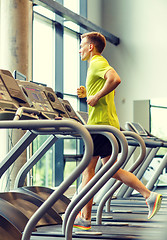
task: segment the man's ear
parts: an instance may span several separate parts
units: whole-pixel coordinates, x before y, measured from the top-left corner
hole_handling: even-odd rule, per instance
[[[90,52],[91,51],[95,48],[94,44],[90,43],[89,48]]]

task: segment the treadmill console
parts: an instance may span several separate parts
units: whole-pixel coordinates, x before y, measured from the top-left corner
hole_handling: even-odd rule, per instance
[[[27,100],[31,103],[31,107],[37,110],[41,113],[41,117],[53,119],[58,116],[59,116],[59,113],[53,109],[52,105],[51,105],[47,95],[48,93],[45,92],[45,88],[47,87],[32,82],[19,80],[16,80],[19,86],[27,97]]]
[[[75,120],[83,124],[83,122],[79,116],[74,110],[68,100],[64,100],[57,97],[56,93],[54,92],[52,88],[37,83],[21,80],[15,79],[9,71],[5,70],[0,70],[0,120],[12,120],[15,116],[17,109],[24,106],[24,111],[28,109],[28,112],[26,113],[23,112],[21,119],[36,119],[54,119],[57,117],[70,118]],[[33,113],[34,111],[31,112],[31,109],[37,111],[37,113]],[[7,110],[9,111],[7,115]]]
[[[88,112],[81,111],[77,111],[77,114],[82,123],[82,124],[86,125],[88,120]]]
[[[138,134],[142,136],[148,136],[148,134],[144,128],[138,123],[128,122],[126,122],[125,127],[127,130],[136,132]]]
[[[30,106],[25,95],[20,88],[18,84],[9,71],[5,70],[0,70],[0,120],[11,120],[14,118],[16,110],[21,106],[30,107]],[[27,117],[26,114],[25,117]]]
[[[52,88],[48,87],[44,87],[44,92],[50,104],[51,105],[53,110],[56,111],[59,117],[69,118],[68,114],[67,114],[66,110],[62,104],[60,100],[57,96],[55,92],[54,92]]]
[[[78,114],[75,112],[70,103],[68,100],[60,99],[59,99],[61,102],[63,106],[66,111],[66,113],[67,113],[69,118],[73,119],[83,124],[82,120],[80,119]]]
[[[18,106],[14,103],[13,102],[11,97],[5,85],[4,86],[3,76],[4,75],[0,74],[0,108],[11,109],[16,109],[17,107]]]
[[[17,103],[22,105],[23,106],[30,107],[29,102],[28,104],[27,99],[25,95],[20,88],[18,84],[9,71],[5,70],[0,70],[0,74],[1,86],[4,85],[3,90],[6,91],[6,89],[12,99],[16,100]],[[9,98],[8,99],[9,101]]]

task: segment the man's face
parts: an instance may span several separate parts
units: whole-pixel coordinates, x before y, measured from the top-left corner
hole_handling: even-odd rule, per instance
[[[81,56],[81,60],[84,61],[85,61],[89,60],[90,56],[90,43],[88,41],[87,37],[84,37],[81,42],[80,47],[80,48],[79,52]]]

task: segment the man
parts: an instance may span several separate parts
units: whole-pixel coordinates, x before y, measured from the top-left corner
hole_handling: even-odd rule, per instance
[[[106,45],[105,37],[101,34],[96,32],[89,32],[91,33],[86,33],[81,36],[81,41],[80,48],[81,60],[88,61],[89,65],[86,82],[86,88],[82,86],[76,90],[79,98],[83,98],[87,97],[88,111],[88,125],[110,125],[115,127],[119,129],[120,128],[115,106],[114,99],[114,93],[116,88],[121,82],[120,78],[115,70],[111,67],[107,61],[101,54]],[[146,200],[147,205],[149,210],[148,219],[152,218],[156,213],[159,209],[161,204],[162,195],[149,191],[135,175],[122,169],[119,169],[112,178],[119,180],[138,191]],[[82,188],[86,185],[95,174],[95,169],[97,162],[100,156],[102,159],[102,163],[105,164],[108,160],[112,154],[112,150],[111,145],[108,139],[102,135],[98,134],[94,134],[92,135],[94,146],[94,151],[93,156],[88,166],[84,171],[82,177]],[[89,230],[91,227],[91,218],[92,200],[87,203],[82,210],[75,219],[74,226],[75,227],[85,230]]]

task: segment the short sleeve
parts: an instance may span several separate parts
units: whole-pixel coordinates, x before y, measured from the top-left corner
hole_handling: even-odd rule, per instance
[[[94,75],[98,76],[99,77],[104,79],[104,77],[107,71],[113,68],[109,65],[109,64],[106,59],[102,58],[99,58],[98,61],[93,62],[95,63],[91,63],[95,66],[93,66],[94,71]]]

